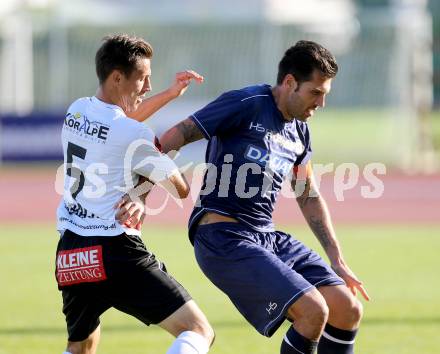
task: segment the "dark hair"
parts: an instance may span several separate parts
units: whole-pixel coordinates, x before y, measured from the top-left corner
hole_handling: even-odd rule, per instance
[[[153,48],[144,39],[124,34],[119,35],[112,35],[104,37],[102,45],[98,50],[95,57],[95,63],[96,71],[100,84],[104,83],[113,70],[120,70],[128,78],[136,67],[137,60],[140,58],[145,58],[150,59],[153,55]]]
[[[299,83],[310,80],[315,69],[319,70],[325,77],[331,78],[335,77],[338,71],[338,66],[335,58],[330,51],[315,42],[309,41],[301,40],[287,50],[279,63],[277,81],[277,85],[281,84],[286,75],[289,74],[293,75]]]

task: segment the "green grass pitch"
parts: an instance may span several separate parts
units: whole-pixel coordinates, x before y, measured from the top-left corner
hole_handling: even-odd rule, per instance
[[[365,303],[365,316],[357,342],[357,354],[387,354],[438,353],[438,334],[440,327],[440,279],[439,274],[440,226],[425,227],[399,226],[340,226],[338,230],[347,261],[364,282],[372,298],[371,303]],[[61,310],[61,299],[54,280],[54,253],[58,236],[51,225],[23,225],[13,226],[1,225],[0,240],[0,354],[16,354],[31,353],[35,354],[62,353],[65,343],[65,331],[64,320]],[[224,354],[257,353],[266,354],[279,352],[279,345],[287,324],[270,339],[260,336],[237,312],[225,295],[211,285],[199,270],[194,260],[192,248],[187,240],[184,229],[145,227],[143,237],[148,247],[166,263],[170,272],[186,286],[207,315],[216,331],[217,338],[211,353]],[[141,354],[149,353],[153,354],[164,353],[172,340],[171,336],[155,326],[147,327],[126,315],[110,310],[102,316],[102,337],[98,352],[108,354],[119,353]],[[307,229],[289,227],[284,229],[295,234],[313,248],[320,249]]]

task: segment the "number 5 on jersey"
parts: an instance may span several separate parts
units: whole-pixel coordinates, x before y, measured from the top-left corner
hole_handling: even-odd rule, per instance
[[[85,159],[87,151],[86,149],[73,143],[68,142],[67,153],[67,167],[66,171],[67,175],[75,179],[75,183],[71,186],[70,191],[73,199],[75,199],[79,192],[83,189],[85,180],[85,176],[81,169],[73,166],[73,155],[81,159]]]

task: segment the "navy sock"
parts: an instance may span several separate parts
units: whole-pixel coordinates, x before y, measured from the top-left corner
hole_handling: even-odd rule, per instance
[[[354,354],[354,340],[358,330],[345,330],[339,329],[327,324],[324,329],[324,331],[320,339],[318,347],[318,354]]]
[[[315,352],[318,342],[310,340],[306,338],[294,330],[294,328],[290,327],[285,336],[281,345],[280,354],[298,354],[300,353],[305,354],[312,354]]]

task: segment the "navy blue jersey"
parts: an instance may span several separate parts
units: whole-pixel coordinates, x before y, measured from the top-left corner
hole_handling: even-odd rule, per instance
[[[226,92],[190,117],[203,133],[208,141],[206,160],[208,168],[205,174],[202,188],[189,222],[191,241],[193,237],[193,227],[205,212],[210,211],[235,218],[256,231],[265,232],[273,232],[272,212],[284,178],[291,173],[293,166],[306,163],[311,155],[310,135],[307,124],[295,119],[290,122],[285,121],[277,107],[269,85],[257,85]]]

